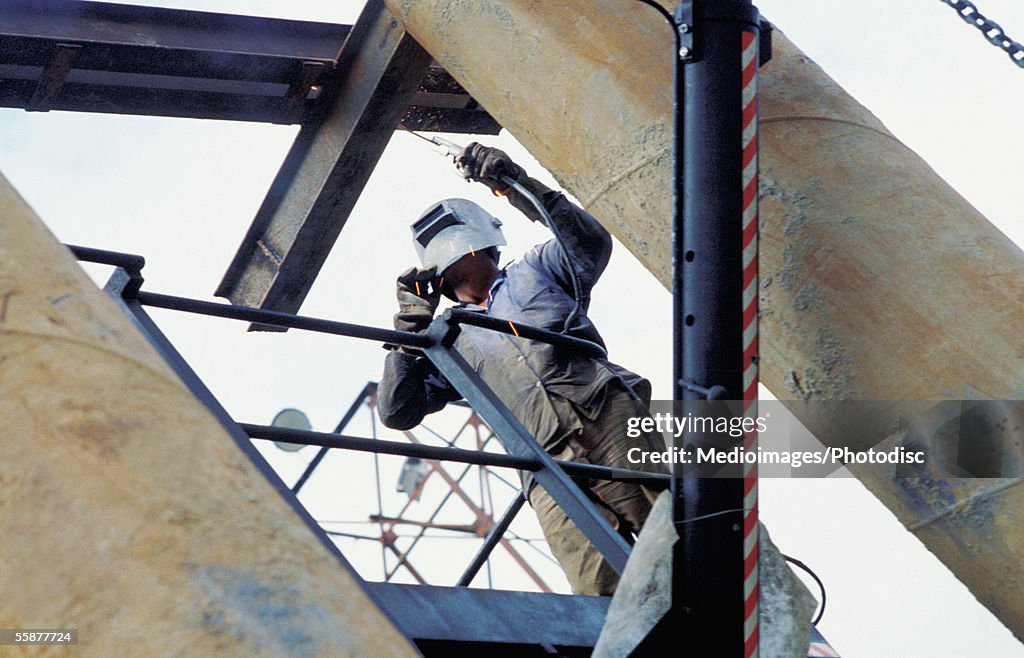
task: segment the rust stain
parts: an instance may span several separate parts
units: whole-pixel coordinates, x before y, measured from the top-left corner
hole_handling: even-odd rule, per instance
[[[5,322],[9,299],[14,295],[14,291],[6,291],[0,299],[0,324],[3,324]]]

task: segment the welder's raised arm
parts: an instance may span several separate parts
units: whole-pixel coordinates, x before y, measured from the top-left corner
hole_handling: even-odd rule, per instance
[[[567,199],[560,192],[551,191],[538,198],[544,205],[562,238],[561,244],[556,240],[550,240],[525,254],[525,260],[536,260],[536,264],[552,274],[561,287],[572,295],[571,279],[567,269],[566,253],[576,271],[582,294],[587,296],[608,264],[612,248],[612,241],[609,233],[594,217]]]
[[[541,265],[555,276],[561,286],[571,294],[571,282],[563,254],[567,254],[579,278],[582,294],[587,295],[607,265],[611,251],[612,243],[610,235],[590,214],[567,200],[564,196],[531,177],[503,151],[474,142],[466,146],[456,160],[456,166],[467,179],[486,182],[493,190],[496,186],[503,189],[511,204],[533,221],[543,221],[543,217],[530,198],[512,187],[500,183],[508,179],[514,180],[533,196],[547,210],[563,244],[557,241],[546,243],[538,248]]]

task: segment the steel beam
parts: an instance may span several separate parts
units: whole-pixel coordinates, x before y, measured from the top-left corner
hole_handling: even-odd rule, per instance
[[[487,562],[493,550],[502,540],[504,534],[526,502],[525,494],[521,491],[508,507],[498,522],[488,532],[485,540],[457,583],[458,587],[468,587],[472,582],[480,570]]]
[[[162,66],[183,68],[193,60],[182,60],[177,56],[191,52],[198,56],[219,52],[224,56],[205,65],[210,66],[230,64],[229,54],[240,56],[262,56],[274,59],[334,60],[350,26],[345,25],[276,19],[76,0],[4,0],[0,13],[3,20],[0,30],[5,38],[20,38],[29,43],[60,40],[87,45],[154,48],[151,57],[156,60],[156,49],[163,53]],[[125,70],[147,66],[147,62],[122,61],[118,69]],[[32,52],[24,52],[21,57],[32,57]]]
[[[66,0],[13,0],[0,6],[0,106],[11,107],[283,122],[300,121],[302,112],[290,111],[287,93],[302,76],[304,63],[311,63],[326,72],[332,68],[350,26]]]
[[[329,433],[253,424],[241,423],[240,427],[253,439],[267,440],[298,445],[314,445],[322,447],[463,463],[536,472],[546,468],[548,464],[525,454],[503,454],[449,447],[434,446],[343,435],[335,432]],[[634,482],[656,489],[668,486],[667,475],[609,467],[593,464],[552,460],[550,464],[572,477]],[[145,298],[146,293],[139,293],[140,300]]]
[[[301,124],[320,98],[310,90],[315,84],[323,90],[352,26],[72,0],[10,0],[0,3],[0,106],[32,110],[58,110]],[[496,134],[501,126],[442,68],[435,63],[414,98],[402,122],[411,129]]]
[[[414,586],[385,583],[366,583],[368,587],[393,616],[404,633],[419,644],[423,640],[470,642],[533,645],[548,644],[560,647],[594,647],[611,598],[476,589],[461,587]]]
[[[50,101],[64,84],[80,46],[71,44],[58,44],[55,54],[40,76],[35,90],[29,102],[29,109],[36,111],[46,111]]]
[[[332,97],[321,100],[320,110],[301,130],[236,255],[215,294],[229,299],[236,304],[293,312],[297,311],[346,221],[365,184],[431,62],[429,55],[406,33],[379,0],[370,0],[345,41],[332,85]]]
[[[450,315],[446,314],[435,319],[427,334],[436,341],[435,345],[424,349],[424,353],[458,392],[469,402],[473,409],[493,431],[511,456],[538,460],[542,467],[533,474],[536,482],[546,490],[566,514],[601,553],[611,567],[621,574],[625,567],[630,549],[624,538],[613,528],[581,490],[547,453],[508,408],[479,376],[457,350],[450,347],[460,328],[450,320]]]

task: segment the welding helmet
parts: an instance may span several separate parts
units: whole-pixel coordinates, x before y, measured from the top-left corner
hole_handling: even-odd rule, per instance
[[[433,204],[411,227],[415,248],[424,268],[436,264],[438,276],[442,274],[448,267],[467,254],[507,244],[500,228],[502,222],[474,202],[465,199],[451,198]]]

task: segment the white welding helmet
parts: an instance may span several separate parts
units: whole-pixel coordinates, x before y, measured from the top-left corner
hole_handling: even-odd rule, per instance
[[[424,267],[436,265],[438,274],[443,273],[447,268],[464,255],[507,244],[501,229],[502,222],[474,202],[465,199],[451,198],[434,204],[411,226],[415,248]]]

